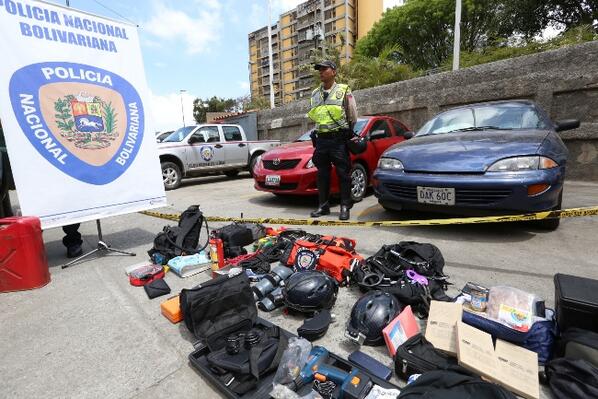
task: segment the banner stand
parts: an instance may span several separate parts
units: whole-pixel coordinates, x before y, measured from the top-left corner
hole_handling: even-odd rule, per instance
[[[98,241],[97,248],[69,262],[61,266],[62,269],[64,269],[87,258],[92,255],[97,253],[99,257],[111,252],[124,255],[133,256],[137,255],[134,253],[112,248],[108,244],[103,241],[103,237],[99,218],[98,220],[97,218],[96,223],[98,234]]]

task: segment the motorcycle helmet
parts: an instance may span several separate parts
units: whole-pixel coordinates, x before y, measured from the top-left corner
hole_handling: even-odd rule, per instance
[[[347,325],[346,336],[360,344],[376,346],[384,343],[382,331],[401,311],[403,306],[393,295],[379,290],[375,290],[369,292],[360,298],[354,305],[352,309],[350,319]]]
[[[288,278],[283,289],[283,295],[286,307],[304,313],[312,313],[319,310],[332,308],[336,300],[338,289],[338,283],[327,274],[317,271],[307,271],[295,273]]]
[[[366,151],[368,143],[366,138],[356,136],[347,141],[347,146],[350,152],[354,155],[358,155]]]

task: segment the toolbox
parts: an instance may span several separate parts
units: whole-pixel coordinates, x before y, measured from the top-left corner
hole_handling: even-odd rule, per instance
[[[555,292],[555,303],[558,328],[562,332],[571,327],[575,327],[598,332],[598,280],[558,273],[554,276]]]
[[[273,387],[272,382],[276,373],[276,370],[261,378],[256,388],[242,395],[238,395],[226,386],[210,369],[207,359],[210,349],[205,345],[199,344],[193,352],[189,355],[189,359],[193,367],[227,398],[232,399],[266,399],[271,398],[269,394]],[[328,364],[348,372],[356,367],[352,363],[330,352],[329,357]],[[383,388],[394,389],[399,389],[398,387],[369,373],[365,370],[360,370],[365,374],[370,377],[373,383]],[[268,328],[273,326],[273,324],[259,317],[254,325]],[[310,392],[312,384],[308,384],[300,389],[297,393],[302,396]],[[285,335],[289,338],[296,336],[286,330],[280,329],[280,333]]]

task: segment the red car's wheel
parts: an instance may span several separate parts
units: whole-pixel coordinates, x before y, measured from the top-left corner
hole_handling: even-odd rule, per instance
[[[365,195],[368,185],[368,178],[367,173],[364,167],[360,164],[355,163],[353,167],[350,174],[351,178],[351,198],[354,202],[358,202],[362,200]]]

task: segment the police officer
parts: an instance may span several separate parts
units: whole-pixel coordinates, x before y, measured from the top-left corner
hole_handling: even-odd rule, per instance
[[[316,125],[312,138],[315,148],[312,160],[318,170],[317,177],[317,186],[319,194],[319,208],[309,214],[314,218],[330,214],[330,207],[329,202],[331,165],[335,166],[340,188],[341,206],[339,220],[347,220],[350,216],[350,210],[352,206],[350,181],[351,162],[346,142],[353,135],[352,128],[357,119],[356,103],[347,84],[335,83],[336,71],[336,63],[326,60],[315,65],[315,69],[319,71],[322,84],[312,92],[311,101],[311,109],[307,115]]]

